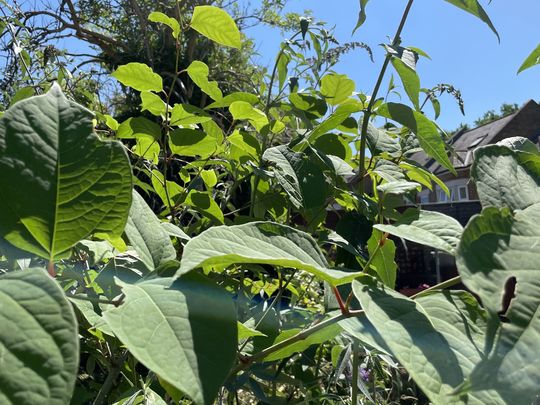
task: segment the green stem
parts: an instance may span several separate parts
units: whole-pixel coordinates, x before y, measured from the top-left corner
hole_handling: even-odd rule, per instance
[[[268,93],[265,107],[264,112],[266,116],[269,111],[271,104],[272,89],[274,84],[275,79],[279,62],[284,53],[285,47],[282,47],[279,52],[274,65],[271,76],[268,89]],[[250,212],[249,216],[253,218],[256,201],[256,194],[260,179],[258,174],[255,175],[253,182],[253,186],[251,192],[251,199]],[[262,157],[268,145],[268,134],[267,132],[263,134],[263,140],[261,148],[260,159],[259,165],[262,163]],[[296,37],[301,34],[301,31],[298,31],[288,40],[291,41]],[[268,128],[263,128],[263,131],[268,131]]]
[[[362,195],[364,192],[365,162],[366,149],[367,133],[368,126],[381,84],[392,56],[391,54],[387,53],[382,67],[379,74],[367,108],[364,113],[361,130],[361,138],[359,152],[359,191]],[[407,4],[396,32],[393,39],[392,46],[398,45],[400,41],[400,37],[414,0],[408,0]]]
[[[295,335],[271,346],[259,352],[248,358],[244,358],[236,368],[232,370],[231,375],[235,375],[239,372],[247,368],[256,361],[264,360],[267,356],[292,344],[305,339],[316,332],[347,318],[359,316],[364,314],[364,310],[360,310],[356,311],[349,311],[346,313],[341,313],[331,318],[325,320],[299,332]]]
[[[462,282],[461,277],[462,276],[456,276],[456,277],[449,279],[429,288],[415,294],[409,298],[414,299],[434,291],[436,290],[440,290],[454,286],[461,283]]]

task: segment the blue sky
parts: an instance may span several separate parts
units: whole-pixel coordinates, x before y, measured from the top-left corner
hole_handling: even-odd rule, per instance
[[[502,38],[500,44],[490,28],[480,20],[442,0],[416,0],[402,35],[403,45],[421,48],[431,56],[432,60],[422,58],[417,66],[422,85],[427,88],[443,82],[452,84],[461,90],[465,103],[465,116],[463,116],[450,96],[443,96],[441,117],[437,121],[442,128],[454,129],[462,122],[471,123],[489,109],[497,110],[503,102],[522,104],[529,99],[540,100],[540,66],[515,75],[524,58],[540,43],[540,25],[537,20],[540,13],[540,2],[536,0],[493,0],[489,5],[487,1],[481,1]],[[384,57],[384,51],[378,45],[394,34],[406,1],[402,0],[372,0],[368,3],[366,23],[351,37],[351,33],[356,21],[359,8],[359,0],[290,0],[286,10],[300,12],[310,9],[314,18],[325,21],[331,26],[336,26],[335,34],[340,42],[363,41],[371,46],[375,54],[375,64],[371,63],[364,51],[358,50],[344,57],[334,70],[348,75],[354,80],[359,91],[370,93]],[[281,38],[279,31],[256,26],[246,32],[255,39],[260,55],[256,61],[265,65],[273,63]]]

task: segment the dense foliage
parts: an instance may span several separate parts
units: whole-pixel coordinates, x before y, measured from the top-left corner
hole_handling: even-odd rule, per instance
[[[94,113],[65,95],[67,80],[52,84],[43,95],[21,92],[0,120],[0,404],[87,404],[338,403],[531,404],[539,394],[540,282],[537,274],[540,257],[540,151],[526,138],[513,138],[477,150],[471,174],[484,209],[464,227],[446,215],[413,207],[401,210],[405,198],[412,200],[421,187],[447,186],[410,157],[421,149],[453,173],[446,137],[423,109],[429,100],[438,116],[438,94],[455,90],[447,85],[423,90],[415,68],[422,50],[403,46],[401,35],[414,0],[408,2],[371,94],[357,93],[353,80],[332,70],[341,53],[370,48],[359,42],[337,47],[330,32],[306,18],[298,19],[297,31],[282,45],[270,75],[259,79],[256,92],[226,90],[211,77],[212,65],[196,59],[179,66],[184,36],[200,35],[218,46],[240,49],[243,40],[234,20],[222,8],[200,4],[181,16],[152,11],[148,16],[176,45],[174,77],[163,76],[140,60],[118,65],[111,76],[140,97],[140,112],[119,122],[110,114]],[[397,269],[393,236],[427,245],[455,256],[460,276],[408,297],[396,291]],[[179,77],[188,78],[209,103],[189,104],[173,97]],[[379,97],[382,80],[391,64],[411,105],[389,101],[396,88],[392,81],[385,97]],[[446,0],[483,20],[496,33],[490,19],[477,1]],[[358,27],[365,21],[367,0],[361,0]],[[447,289],[462,283],[468,291]]]

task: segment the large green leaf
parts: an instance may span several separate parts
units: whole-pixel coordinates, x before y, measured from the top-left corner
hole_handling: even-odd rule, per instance
[[[451,4],[477,17],[489,26],[492,31],[496,34],[498,39],[500,39],[499,35],[497,31],[491,21],[489,17],[481,5],[478,0],[444,0]]]
[[[382,128],[375,127],[372,123],[368,123],[367,136],[366,138],[367,144],[372,154],[379,154],[385,152],[392,154],[394,153],[398,153],[402,150],[398,139],[391,136]]]
[[[170,123],[171,125],[180,126],[180,125],[185,126],[195,124],[200,124],[212,120],[211,116],[203,110],[191,105],[187,104],[175,104],[171,111]]]
[[[355,89],[355,83],[346,75],[331,73],[324,76],[321,80],[321,85],[320,90],[322,95],[327,99],[327,103],[331,105],[338,105],[349,98]]]
[[[264,127],[268,125],[269,123],[267,116],[260,110],[254,107],[250,103],[243,101],[234,101],[229,107],[230,112],[235,120],[247,120],[254,126],[257,131],[261,131]]]
[[[405,105],[397,103],[386,103],[378,108],[377,113],[380,115],[393,120],[410,129],[416,136],[423,150],[430,156],[436,159],[439,163],[450,171],[455,174],[455,170],[452,165],[447,155],[444,142],[438,131],[437,126],[420,112],[416,111]]]
[[[420,84],[420,80],[415,68],[411,66],[411,64],[403,60],[405,58],[415,60],[414,52],[408,49],[404,48],[399,50],[401,50],[401,54],[396,55],[394,54],[391,60],[392,65],[398,74],[403,84],[405,90],[409,98],[418,111],[420,108],[419,102]]]
[[[181,156],[196,156],[207,157],[217,152],[220,146],[221,140],[202,131],[188,128],[177,128],[169,134],[169,147],[174,154]]]
[[[240,33],[236,24],[229,14],[225,11],[217,7],[211,6],[197,6],[194,10],[192,17],[190,26],[204,36],[220,44],[235,48],[241,48],[241,38]]]
[[[209,69],[207,65],[203,62],[199,61],[193,61],[186,70],[191,79],[203,92],[207,94],[213,99],[217,101],[222,99],[223,97],[222,93],[217,82],[208,80],[209,73]]]
[[[464,229],[459,222],[453,218],[441,213],[432,211],[419,210],[409,207],[395,223],[391,225],[385,224],[377,224],[373,226],[379,230],[408,240],[442,250],[450,254],[454,255],[462,233]]]
[[[169,235],[163,228],[159,220],[137,191],[133,190],[133,200],[125,230],[126,235],[130,243],[137,252],[142,262],[146,265],[149,270],[153,270],[165,262],[176,259],[176,252],[171,242]]]
[[[371,266],[373,266],[378,276],[385,285],[391,288],[395,287],[397,271],[397,265],[394,260],[396,248],[394,242],[389,239],[383,239],[382,231],[374,230],[372,235],[368,241],[368,249],[371,260]]]
[[[518,74],[519,73],[527,69],[536,65],[540,64],[540,43],[531,53],[525,60],[518,70]]]
[[[171,385],[185,393],[197,404],[212,404],[214,399],[232,367],[236,356],[237,338],[237,325],[235,305],[231,297],[222,289],[200,277],[189,275],[173,282],[171,278],[162,278],[135,284],[119,283],[126,298],[121,306],[104,312],[103,316],[118,338],[139,361]]]
[[[407,370],[432,403],[441,405],[452,404],[482,404],[486,403],[503,404],[499,402],[484,402],[488,397],[483,393],[465,394],[459,397],[452,395],[454,391],[486,354],[485,343],[486,314],[470,294],[463,292],[437,292],[421,297],[414,301],[384,286],[369,276],[362,276],[359,281],[353,281],[353,290],[368,318],[382,338],[392,353]]]
[[[535,396],[540,395],[540,347],[540,276],[540,248],[540,202],[512,215],[508,208],[499,209],[492,207],[485,208],[481,214],[473,217],[465,229],[458,249],[457,264],[464,284],[478,295],[496,323],[501,312],[507,321],[501,324],[499,331],[495,336],[494,347],[489,356],[480,363],[471,375],[467,388],[473,391],[489,391],[494,401],[522,405],[534,403]],[[515,281],[515,291],[512,291],[511,278]]]
[[[483,206],[508,207],[513,210],[518,209],[523,209],[533,204],[540,202],[540,155],[536,150],[535,154],[511,149],[505,146],[495,145],[489,145],[478,149],[475,153],[475,159],[471,171],[471,176],[475,182],[480,200]]]
[[[150,68],[150,67],[142,63],[133,62],[119,66],[111,75],[124,85],[139,91],[152,91],[159,92],[163,90],[162,78]]]
[[[70,248],[93,233],[100,233],[119,236],[123,231],[131,201],[131,171],[128,159],[121,145],[116,142],[103,142],[93,133],[91,112],[65,98],[57,84],[47,94],[20,101],[0,119],[0,228],[0,235],[17,247],[51,260],[58,259],[68,255]]]
[[[68,404],[72,394],[78,368],[79,353],[78,342],[78,329],[74,313],[61,288],[43,269],[28,269],[0,276],[0,364],[0,403],[4,405],[29,405],[40,404],[61,405]]]
[[[117,137],[123,139],[134,139],[140,136],[148,136],[158,141],[161,137],[161,129],[158,124],[143,117],[133,117],[126,120],[119,125],[117,132]]]
[[[263,159],[273,164],[273,170],[276,179],[286,192],[291,202],[296,208],[313,209],[318,209],[325,204],[327,195],[325,177],[321,169],[306,154],[294,152],[285,145],[268,148],[263,155]],[[327,162],[332,166],[332,161]]]
[[[313,142],[319,137],[327,132],[336,128],[355,112],[358,112],[362,110],[362,107],[360,103],[352,102],[347,101],[346,103],[340,104],[332,114],[331,114],[318,125],[314,128],[312,132],[308,135],[308,141]]]
[[[161,12],[154,12],[149,13],[148,19],[153,22],[158,22],[166,25],[171,28],[173,37],[177,39],[181,31],[181,28],[179,23],[175,18],[169,17],[165,14]]]
[[[235,226],[222,226],[210,228],[188,242],[185,247],[178,275],[186,273],[196,268],[206,266],[228,266],[234,264],[257,263],[296,268],[307,271],[334,285],[348,283],[360,273],[352,273],[336,270],[328,269],[328,264],[317,244],[310,235],[287,226],[269,222],[253,222],[247,224]]]
[[[206,192],[194,190],[191,190],[187,196],[186,195],[185,204],[190,206],[197,211],[201,212],[204,216],[210,219],[214,222],[220,224],[224,224],[224,218],[223,213],[218,205],[212,196],[210,192]]]

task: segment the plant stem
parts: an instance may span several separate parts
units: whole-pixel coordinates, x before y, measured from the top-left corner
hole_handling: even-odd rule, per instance
[[[426,294],[427,294],[436,290],[440,290],[454,286],[461,283],[461,276],[457,276],[455,277],[450,279],[442,282],[429,288],[415,294],[409,298],[414,299]]]
[[[361,130],[361,138],[359,152],[359,191],[362,195],[364,192],[365,160],[366,149],[367,131],[373,108],[377,98],[378,93],[388,66],[392,57],[391,53],[387,53],[384,62],[382,66],[369,102],[368,106],[364,112]],[[392,46],[398,45],[400,41],[400,37],[414,0],[409,0],[406,6],[400,22],[393,39]]]
[[[111,363],[109,368],[109,372],[107,376],[92,405],[101,405],[106,401],[111,389],[112,389],[118,376],[120,373],[122,364],[127,357],[128,352],[126,350],[119,358],[111,360]]]
[[[239,365],[231,371],[231,375],[234,375],[247,368],[253,363],[257,361],[262,360],[271,354],[284,348],[292,344],[305,339],[316,332],[342,320],[352,317],[360,316],[364,314],[364,310],[359,310],[355,311],[349,311],[346,313],[341,313],[331,318],[325,320],[299,332],[295,335],[271,346],[259,352],[248,358],[243,359]]]
[[[266,116],[269,111],[271,104],[271,100],[272,90],[276,75],[279,62],[284,53],[285,47],[281,47],[280,51],[277,56],[275,64],[274,64],[269,84],[267,97],[264,112]],[[260,179],[258,174],[256,172],[253,181],[253,187],[251,193],[250,217],[254,216],[254,210],[256,203],[256,194]],[[264,133],[263,136],[262,146],[261,147],[260,160],[259,164],[263,163],[262,162],[262,157],[267,147],[268,139],[268,133]],[[292,41],[296,37],[301,34],[301,31],[297,31],[288,41]],[[263,128],[263,131],[269,131],[269,128]]]

